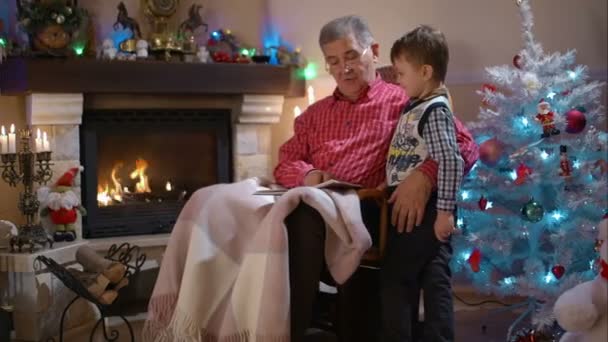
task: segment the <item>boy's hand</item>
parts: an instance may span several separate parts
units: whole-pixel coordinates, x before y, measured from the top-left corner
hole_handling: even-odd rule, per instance
[[[392,214],[391,221],[392,225],[396,226],[398,232],[403,234],[404,230],[410,233],[414,228],[422,223],[426,206],[431,194],[433,185],[428,177],[422,172],[416,170],[408,175],[398,186],[389,199],[389,203],[394,204]]]
[[[434,226],[434,231],[437,239],[442,242],[446,242],[450,236],[455,230],[453,213],[448,211],[438,210],[436,220]]]

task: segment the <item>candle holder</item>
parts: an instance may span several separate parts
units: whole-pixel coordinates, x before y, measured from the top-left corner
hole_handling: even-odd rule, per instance
[[[40,204],[34,191],[33,187],[35,183],[42,185],[46,184],[52,177],[51,162],[51,151],[35,152],[31,151],[30,147],[31,139],[31,133],[30,129],[26,129],[19,132],[20,148],[17,153],[8,153],[0,155],[2,174],[1,172],[2,179],[12,187],[16,187],[19,183],[24,186],[24,190],[19,196],[18,207],[20,211],[26,218],[26,223],[20,226],[18,235],[10,239],[11,252],[22,251],[23,246],[28,246],[30,253],[34,251],[36,244],[46,248],[47,242],[52,249],[53,241],[40,224],[38,219],[38,213]]]

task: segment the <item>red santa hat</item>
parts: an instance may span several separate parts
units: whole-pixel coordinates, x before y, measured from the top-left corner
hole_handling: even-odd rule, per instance
[[[76,167],[72,168],[67,171],[57,180],[56,185],[57,186],[70,186],[68,187],[74,186],[74,180],[78,173],[84,169],[81,165],[80,167]]]

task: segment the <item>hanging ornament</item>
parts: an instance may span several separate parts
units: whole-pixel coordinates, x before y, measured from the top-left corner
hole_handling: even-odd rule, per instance
[[[495,166],[502,157],[503,150],[504,148],[502,142],[495,138],[492,138],[487,140],[480,144],[479,151],[479,157],[482,162],[486,165],[491,167]]]
[[[566,96],[570,94],[571,92],[571,90],[567,89],[569,90],[564,90],[561,94],[562,96]]]
[[[477,248],[475,248],[467,260],[470,266],[472,271],[476,273],[480,271],[480,264],[482,255],[481,254],[480,250]]]
[[[541,87],[541,84],[536,74],[535,74],[531,72],[526,72],[522,77],[522,82],[528,92],[533,93],[537,92]]]
[[[579,133],[583,131],[586,125],[586,119],[584,113],[576,109],[572,109],[566,113],[566,119],[567,123],[566,130],[567,133],[575,134]]]
[[[515,67],[519,69],[523,68],[522,67],[521,65],[522,59],[522,57],[518,54],[516,54],[513,58],[512,62]]]
[[[553,266],[551,270],[552,274],[557,278],[555,279],[559,279],[564,275],[565,271],[565,267],[561,265],[557,264],[558,265]]]
[[[497,87],[491,84],[490,84],[487,83],[482,85],[482,89],[481,89],[483,93],[487,92],[494,93],[497,91]],[[482,104],[485,106],[489,106],[489,104],[487,100],[485,99],[485,95],[483,100],[482,98]]]
[[[570,177],[572,174],[572,166],[568,158],[567,150],[567,146],[563,145],[560,145],[560,171],[559,175],[563,177]]]
[[[521,211],[524,218],[525,219],[531,222],[537,222],[541,221],[544,215],[544,210],[541,204],[540,204],[533,199],[531,199],[523,206]]]
[[[528,167],[523,163],[519,163],[521,164],[517,167],[516,172],[517,177],[514,182],[516,185],[520,185],[524,183],[527,179],[528,176],[532,174],[532,169]]]
[[[481,197],[478,202],[478,207],[479,205],[480,210],[485,211],[487,209],[488,201],[484,196],[481,196]]]
[[[551,105],[542,98],[537,106],[538,112],[535,118],[535,120],[539,122],[542,126],[543,133],[541,134],[541,138],[545,138],[551,135],[555,135],[560,134],[559,130],[555,128],[554,119],[554,113],[551,109]]]

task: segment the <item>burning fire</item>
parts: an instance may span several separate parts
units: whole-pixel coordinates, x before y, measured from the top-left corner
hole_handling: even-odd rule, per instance
[[[118,162],[112,169],[111,173],[112,189],[107,182],[104,186],[98,186],[97,202],[101,206],[107,206],[115,202],[118,203],[122,203],[125,196],[131,194],[131,192],[127,186],[123,186],[118,175],[119,170],[123,167],[123,163]],[[144,159],[140,158],[135,161],[135,169],[130,174],[130,178],[134,180],[137,179],[137,183],[135,185],[135,193],[150,193],[152,191],[149,185],[149,179],[145,172],[149,166],[148,162]],[[170,183],[167,183],[168,187],[171,187]]]
[[[146,160],[140,158],[136,160],[136,169],[130,173],[130,178],[133,179],[140,178],[136,186],[136,193],[150,193],[151,191],[149,184],[148,177],[145,172],[149,165]]]

